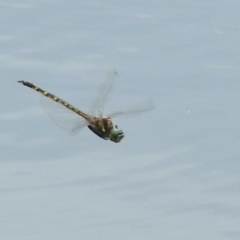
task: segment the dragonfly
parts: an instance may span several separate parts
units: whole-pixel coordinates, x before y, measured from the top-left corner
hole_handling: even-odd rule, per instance
[[[92,114],[88,114],[80,110],[72,105],[66,101],[56,96],[55,95],[44,90],[32,83],[27,81],[21,80],[17,81],[27,87],[31,88],[41,94],[45,99],[49,99],[66,108],[76,115],[77,115],[85,120],[85,125],[87,125],[90,130],[99,137],[105,140],[109,140],[113,142],[118,143],[124,138],[124,134],[122,130],[118,128],[118,126],[114,124],[112,118],[123,115],[134,114],[141,112],[146,112],[154,109],[153,103],[144,108],[127,110],[125,111],[121,111],[115,112],[106,116],[103,115],[103,111],[110,89],[112,88],[113,82],[117,74],[116,70],[114,70],[111,77],[106,81],[103,89],[97,102],[97,105],[95,111],[95,116]],[[54,120],[56,117],[50,113],[50,117]],[[75,127],[78,128],[78,126]]]

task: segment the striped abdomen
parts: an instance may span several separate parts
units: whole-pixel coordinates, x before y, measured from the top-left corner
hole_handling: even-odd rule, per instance
[[[48,92],[43,90],[35,85],[29,82],[25,81],[19,81],[17,82],[21,83],[26,86],[33,89],[38,92],[49,98],[54,101],[62,105],[76,113],[87,120],[88,122],[91,118],[92,117],[88,115],[78,109],[74,107],[70,104],[54,95]]]

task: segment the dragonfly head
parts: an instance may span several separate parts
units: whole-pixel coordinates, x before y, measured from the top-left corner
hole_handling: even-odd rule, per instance
[[[111,129],[109,136],[109,139],[114,142],[118,143],[119,142],[123,139],[124,135],[123,131],[119,129],[118,130],[117,124],[115,127]]]

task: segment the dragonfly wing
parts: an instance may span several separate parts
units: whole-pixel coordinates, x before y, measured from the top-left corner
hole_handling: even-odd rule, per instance
[[[83,127],[87,126],[88,122],[83,118],[74,112],[70,110],[62,105],[42,95],[40,97],[41,104],[44,110],[53,122],[60,127],[66,130],[71,132],[75,132],[82,129]]]
[[[94,109],[96,116],[103,116],[104,107],[105,107],[108,96],[109,93],[112,88],[114,80],[118,74],[117,73],[116,69],[111,69],[107,75],[107,77],[104,83],[99,96],[97,99],[96,103],[94,105]]]
[[[123,111],[119,111],[115,112],[112,113],[107,115],[108,117],[113,118],[121,116],[134,115],[139,115],[139,114],[151,111],[155,109],[155,105],[154,105],[153,101],[148,101],[150,102],[147,102],[143,104],[138,107],[135,107],[127,109]]]

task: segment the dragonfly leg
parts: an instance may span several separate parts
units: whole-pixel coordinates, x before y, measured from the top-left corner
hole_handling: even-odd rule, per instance
[[[94,133],[101,138],[105,140],[107,140],[109,139],[102,135],[104,134],[98,130],[95,126],[90,124],[89,126],[88,124],[88,128]]]

